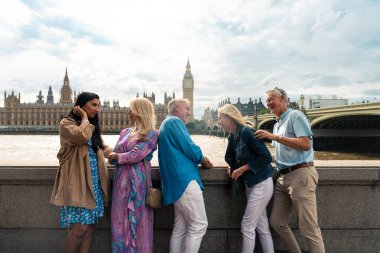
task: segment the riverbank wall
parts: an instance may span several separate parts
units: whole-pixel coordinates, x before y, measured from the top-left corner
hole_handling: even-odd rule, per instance
[[[30,126],[21,127],[23,126],[17,127],[6,127],[2,126],[4,127],[0,127],[0,134],[3,135],[58,135],[59,131],[58,126],[51,127],[37,126]],[[119,135],[121,130],[109,130],[107,131],[103,131],[102,134]]]
[[[326,252],[343,253],[376,253],[380,251],[380,166],[337,166],[331,160],[331,164],[317,167],[319,174],[319,186],[317,190],[318,214],[319,221],[326,247]],[[50,196],[57,169],[56,167],[16,167],[2,166],[0,170],[0,253],[15,252],[63,252],[67,230],[59,228],[59,208],[49,204]],[[205,186],[204,196],[209,223],[207,232],[202,242],[200,252],[214,253],[241,252],[241,242],[240,223],[245,207],[245,199],[243,195],[233,202],[229,198],[230,181],[222,167],[208,170],[201,170],[201,176]],[[169,241],[174,218],[172,205],[155,211],[154,224],[154,253],[168,252]],[[97,226],[91,252],[110,252],[110,210]],[[296,217],[292,216],[290,220],[290,224],[304,252],[308,252],[305,240],[299,233]],[[274,231],[272,231],[276,252],[286,252],[285,247]],[[152,178],[155,185],[159,186],[159,171],[156,167],[152,173]],[[113,177],[114,169],[109,167],[110,177]],[[261,252],[259,242],[255,252]],[[271,204],[268,205],[268,213],[270,214]]]

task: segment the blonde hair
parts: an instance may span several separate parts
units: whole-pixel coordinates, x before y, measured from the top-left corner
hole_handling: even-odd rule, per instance
[[[218,114],[226,116],[232,119],[237,124],[243,126],[248,126],[240,111],[239,112],[238,108],[231,104],[226,104],[219,108],[218,109]]]
[[[175,107],[178,103],[185,103],[189,105],[191,104],[191,101],[188,99],[176,98],[178,99],[172,99],[168,104],[168,112],[170,115],[173,111]]]
[[[139,140],[144,140],[145,138],[148,134],[150,130],[154,130],[156,127],[156,120],[155,109],[152,103],[146,98],[134,98],[130,103],[130,109],[137,118],[135,122],[135,126],[134,133],[138,136],[140,136]]]

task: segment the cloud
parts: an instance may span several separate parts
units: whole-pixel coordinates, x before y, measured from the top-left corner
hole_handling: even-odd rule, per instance
[[[157,81],[156,75],[155,77],[153,74],[147,73],[136,73],[135,76],[136,78],[149,82],[153,82]]]
[[[39,89],[45,89],[50,83],[57,95],[62,84],[65,67],[68,66],[72,89],[77,90],[90,90],[109,100],[118,99],[121,105],[128,105],[128,101],[138,93],[155,93],[157,102],[163,103],[164,91],[170,93],[175,92],[177,97],[182,95],[181,86],[186,63],[189,56],[195,83],[195,114],[199,118],[207,106],[216,108],[219,102],[228,97],[233,101],[263,98],[266,90],[278,86],[285,88],[292,99],[297,100],[301,94],[337,95],[351,98],[372,95],[367,93],[380,85],[380,25],[378,18],[380,3],[375,1],[333,0],[322,3],[314,0],[300,1],[232,1],[223,0],[201,1],[170,0],[154,1],[107,1],[103,0],[83,1],[41,1],[12,1],[0,10],[0,65],[2,74],[0,86],[8,91],[12,88],[24,98],[34,101]]]
[[[369,90],[364,90],[363,93],[364,95],[374,97],[380,97],[380,89],[367,89]]]
[[[54,1],[46,0],[21,0],[20,2],[31,9],[36,11],[40,10],[49,6],[54,6]]]
[[[52,44],[61,42],[66,35],[72,39],[85,39],[89,40],[92,44],[97,45],[106,45],[110,44],[110,41],[103,37],[97,34],[86,29],[84,25],[71,19],[63,17],[49,17],[41,19],[35,19],[35,21],[25,25],[20,28],[21,36],[23,39],[30,40],[42,40]]]

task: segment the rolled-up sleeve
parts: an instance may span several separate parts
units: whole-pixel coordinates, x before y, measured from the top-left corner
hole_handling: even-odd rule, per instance
[[[95,126],[91,124],[87,121],[83,121],[79,126],[74,122],[72,120],[66,119],[62,119],[60,123],[60,129],[59,127],[60,135],[63,137],[71,144],[74,145],[82,145],[87,143],[90,139],[95,129]]]
[[[133,148],[130,151],[122,153],[119,153],[118,158],[118,164],[131,164],[136,163],[142,160],[146,157],[153,151],[156,149],[157,142],[158,138],[158,134],[157,131],[150,131],[148,135],[147,141],[143,142],[143,141],[140,142]]]
[[[204,158],[200,147],[193,142],[187,129],[185,125],[181,120],[177,118],[173,118],[169,123],[165,130],[165,134],[167,134],[172,140],[174,145],[185,154],[186,158],[187,157],[195,163],[199,164]]]

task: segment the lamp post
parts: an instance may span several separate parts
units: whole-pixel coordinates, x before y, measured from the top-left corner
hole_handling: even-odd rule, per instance
[[[257,106],[255,103],[254,108],[254,127],[257,131],[258,127],[258,121],[257,110]]]

